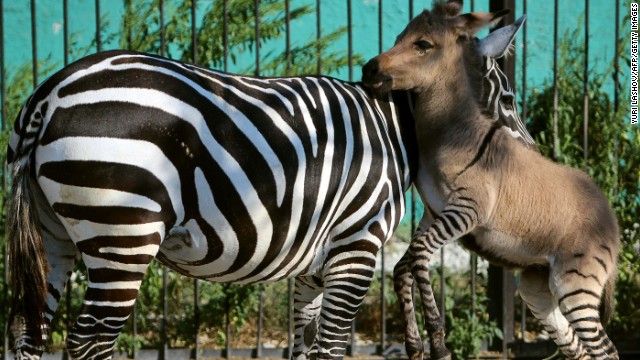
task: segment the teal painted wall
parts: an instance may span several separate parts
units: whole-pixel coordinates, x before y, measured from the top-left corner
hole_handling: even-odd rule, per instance
[[[540,86],[544,80],[552,78],[553,50],[553,1],[527,1],[527,83],[530,90]],[[30,2],[25,0],[4,0],[5,63],[9,77],[18,66],[31,62]],[[614,0],[590,0],[589,63],[599,71],[606,69],[613,60],[615,32]],[[37,0],[37,50],[40,59],[49,57],[60,68],[63,63],[63,12],[60,0]],[[353,52],[359,54],[365,59],[371,58],[379,52],[378,25],[378,0],[352,0],[353,26]],[[69,0],[69,32],[80,48],[89,46],[95,38],[95,0]],[[405,27],[409,19],[409,1],[385,0],[383,4],[383,49],[391,48],[397,34]],[[566,31],[584,27],[584,1],[572,0],[559,0],[560,18],[559,34],[561,39]],[[347,24],[347,3],[343,0],[323,0],[321,10],[323,35]],[[316,36],[316,16],[313,14],[291,24],[291,38],[293,44],[301,44]],[[108,33],[117,33],[124,10],[122,0],[101,0],[101,16],[109,20]],[[251,69],[256,54],[249,52],[228,68],[233,72]],[[284,39],[263,44],[263,55],[272,50],[278,52],[284,51]],[[517,37],[516,56],[518,74],[522,68],[522,33]],[[431,6],[432,1],[414,0],[413,15]],[[347,36],[332,45],[332,50],[346,52],[348,47]],[[475,11],[488,11],[488,1],[475,0]],[[205,1],[197,0],[200,14],[210,6],[210,0]],[[348,69],[345,68],[331,75],[348,80]],[[523,0],[516,0],[516,17],[522,16]],[[316,5],[314,0],[291,0],[292,6],[309,3]],[[118,39],[104,45],[103,49],[117,49]],[[360,66],[356,65],[353,70],[354,80],[360,80]],[[415,217],[419,219],[422,213],[422,207],[419,203]],[[611,93],[614,85],[610,80],[605,86]],[[629,13],[622,5],[620,19]],[[470,11],[470,1],[466,1],[464,11]],[[521,75],[517,74],[516,87],[521,81]],[[621,29],[620,34],[624,36],[626,29]]]
[[[553,3],[549,1],[529,1],[527,18],[528,34],[527,81],[530,86],[540,85],[542,79],[552,77],[553,23]],[[5,36],[5,61],[9,74],[18,66],[31,61],[30,2],[26,0],[4,0]],[[603,69],[610,64],[613,58],[614,28],[614,0],[591,0],[589,26],[590,63]],[[63,16],[61,0],[37,0],[37,50],[40,58],[48,57],[61,65],[63,53]],[[353,51],[368,59],[378,53],[378,0],[352,0],[353,24]],[[69,0],[69,31],[80,47],[87,47],[95,37],[95,2],[91,0]],[[405,26],[409,18],[408,1],[388,1],[383,1],[383,49],[392,46],[396,36]],[[323,0],[322,5],[322,32],[327,33],[347,24],[347,9],[345,0]],[[584,1],[572,0],[560,0],[560,37],[568,30],[584,26]],[[101,0],[101,14],[109,23],[108,32],[117,34],[124,9],[122,0]],[[310,15],[302,20],[292,23],[292,41],[300,43],[315,36],[316,22],[315,15]],[[250,53],[230,69],[238,71],[249,68],[255,56]],[[414,15],[426,7],[430,7],[431,1],[414,0]],[[265,54],[271,49],[284,48],[284,40],[265,44],[263,48]],[[347,36],[333,44],[333,50],[347,51]],[[475,11],[488,11],[488,1],[475,0]],[[519,35],[517,57],[519,70],[521,67],[521,35]],[[516,0],[516,17],[522,14],[522,0]],[[200,13],[209,6],[210,1],[198,1]],[[344,69],[333,75],[344,79],[348,78],[348,70]],[[117,48],[118,40],[105,44],[104,49]],[[353,72],[355,81],[360,78],[360,67],[356,66]],[[315,4],[315,1],[293,0],[292,5],[308,3]],[[465,11],[470,11],[470,1],[465,2]],[[628,9],[621,8],[621,17],[627,14]]]

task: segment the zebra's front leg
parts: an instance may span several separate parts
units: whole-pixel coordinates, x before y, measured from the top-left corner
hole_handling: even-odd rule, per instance
[[[295,278],[294,305],[294,347],[291,356],[292,359],[309,359],[315,356],[317,351],[316,336],[318,328],[319,316],[321,309],[324,288],[320,279],[315,276],[306,276]]]
[[[348,339],[350,335],[353,321],[373,278],[376,258],[374,253],[365,251],[346,252],[336,256],[342,258],[326,268],[323,277],[324,290],[321,311],[316,339],[317,343],[317,359],[342,359],[345,355]]]
[[[434,253],[443,247],[447,243],[468,233],[476,227],[480,220],[478,203],[470,197],[463,194],[453,194],[450,202],[440,214],[436,216],[432,225],[421,235],[412,240],[407,251],[412,261],[409,265],[420,292],[423,307],[426,328],[429,334],[431,359],[451,359],[451,354],[445,345],[445,333],[444,322],[437,306],[430,281],[429,268],[429,262]]]

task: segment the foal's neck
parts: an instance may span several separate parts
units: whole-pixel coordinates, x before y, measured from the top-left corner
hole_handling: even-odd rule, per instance
[[[489,125],[488,119],[482,112],[478,99],[477,91],[468,75],[463,71],[453,71],[446,75],[434,80],[431,86],[420,91],[417,98],[416,111],[416,131],[419,139],[423,135],[428,137],[437,136],[441,138],[459,138],[469,141],[471,136],[478,133],[477,129]]]

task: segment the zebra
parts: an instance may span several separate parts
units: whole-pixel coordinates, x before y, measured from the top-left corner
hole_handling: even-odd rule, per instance
[[[588,175],[576,169],[556,164],[512,138],[510,133],[478,104],[480,60],[477,48],[470,39],[477,31],[501,19],[507,12],[461,14],[461,1],[450,0],[446,3],[436,3],[432,12],[427,10],[412,20],[402,33],[394,47],[370,60],[363,68],[363,82],[381,95],[396,89],[413,90],[420,94],[416,99],[414,118],[418,135],[436,132],[440,135],[440,142],[419,141],[419,171],[415,183],[421,186],[435,215],[424,232],[413,238],[407,252],[394,269],[394,282],[406,318],[414,316],[409,288],[415,277],[425,306],[425,322],[430,338],[432,359],[448,359],[452,357],[444,342],[444,326],[437,308],[429,280],[429,261],[432,255],[447,242],[460,237],[463,244],[493,262],[509,267],[522,269],[519,293],[534,315],[548,331],[564,356],[573,359],[619,359],[616,348],[607,335],[603,327],[613,310],[613,297],[620,240],[616,216],[603,193]],[[406,332],[407,351],[411,359],[422,359],[422,343],[415,328],[415,319],[408,318]],[[523,17],[512,28],[515,35]]]
[[[324,76],[268,78],[233,75],[148,54],[120,50],[92,54],[56,72],[35,90],[18,116],[9,140],[8,160],[13,176],[8,222],[11,281],[14,293],[10,327],[17,359],[40,358],[63,289],[80,258],[88,271],[88,286],[79,315],[66,340],[67,350],[73,359],[111,359],[117,338],[131,312],[146,269],[154,258],[182,275],[206,280],[231,283],[265,283],[295,277],[294,311],[295,331],[293,358],[341,358],[345,352],[350,325],[372,279],[378,250],[391,236],[405,213],[404,194],[412,182],[417,147],[412,112],[412,94],[403,90],[378,100],[361,85]]]

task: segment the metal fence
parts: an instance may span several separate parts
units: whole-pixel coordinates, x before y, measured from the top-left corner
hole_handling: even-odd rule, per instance
[[[263,347],[262,326],[264,296],[260,296],[256,345],[252,350],[231,349],[231,333],[229,305],[226,312],[226,345],[222,350],[201,349],[198,333],[193,334],[193,348],[188,350],[170,349],[167,344],[168,311],[167,302],[167,271],[163,271],[162,303],[158,312],[162,318],[161,334],[164,344],[151,357],[171,358],[192,356],[196,359],[203,356],[228,357],[234,356],[253,357],[280,357],[289,355],[292,344],[292,311],[289,310],[287,347],[267,350]],[[505,337],[496,350],[503,356],[507,356],[510,347],[523,341],[515,338],[516,322],[520,325],[519,333],[524,334],[527,328],[526,308],[516,309],[515,292],[515,278],[514,273],[490,266],[488,292],[490,300],[489,311],[498,322]],[[369,355],[377,354],[388,355],[398,351],[403,351],[396,338],[391,339],[386,329],[388,318],[385,294],[390,282],[388,270],[384,268],[385,252],[384,247],[381,254],[382,264],[380,290],[380,334],[378,340],[372,345],[357,344],[351,336],[350,355],[362,354]],[[511,58],[503,64],[512,83],[516,85],[522,99],[521,112],[525,122],[528,114],[527,89],[528,32],[525,24],[521,38],[522,44],[516,54],[521,60],[517,69],[515,59]],[[7,2],[0,0],[0,102],[2,106],[0,126],[4,129],[11,125],[12,119],[7,118],[5,102],[7,98],[4,9]],[[554,0],[553,5],[553,42],[554,126],[553,130],[554,144],[558,144],[558,82],[559,0]],[[39,83],[39,61],[42,57],[38,52],[38,23],[36,14],[39,4],[37,0],[30,0],[30,24],[20,31],[30,31],[32,40],[31,49],[33,88]],[[377,53],[384,50],[384,12],[385,6],[408,6],[408,20],[415,15],[414,10],[418,7],[430,7],[430,2],[409,1],[405,4],[378,0],[378,34]],[[527,13],[528,0],[498,0],[472,1],[466,6],[473,11],[479,5],[493,10],[507,8],[515,9],[506,22],[513,21],[516,12]],[[583,135],[584,159],[585,167],[588,159],[589,104],[588,89],[589,69],[589,40],[585,45],[584,82]],[[354,63],[353,36],[354,19],[352,0],[346,0],[347,49],[348,58],[347,73],[348,80],[358,79],[353,72],[360,69]],[[255,36],[254,66],[256,75],[261,75],[260,16],[258,11],[261,1],[254,0],[255,20],[252,24]],[[69,39],[70,8],[68,0],[63,0],[61,5],[63,10],[63,66],[69,63],[70,46]],[[191,7],[192,60],[198,58],[196,18],[206,3],[193,1]],[[228,70],[228,44],[229,36],[226,15],[228,0],[220,0],[222,4],[223,34],[221,41],[224,53],[221,70]],[[95,0],[95,51],[102,51],[102,23],[101,0]],[[622,73],[618,63],[618,57],[614,55],[613,88],[616,112],[620,102],[620,78]],[[160,55],[165,55],[166,45],[164,15],[167,4],[161,0],[156,0],[160,19],[161,38]],[[290,1],[284,0],[286,24],[285,39],[285,51],[288,57],[291,48]],[[323,33],[322,18],[327,1],[316,0],[314,5],[317,24],[316,33],[319,39]],[[615,37],[610,40],[615,43],[614,54],[618,54],[618,45],[620,21],[620,0],[612,4],[616,20],[610,26],[615,28]],[[196,280],[192,284],[195,298],[194,309],[195,328],[199,329],[201,302],[199,296],[200,283]],[[476,307],[476,290],[478,281],[476,275],[477,259],[474,254],[471,258],[471,274],[472,308]],[[415,229],[417,219],[416,196],[412,190],[409,209],[412,234]],[[589,0],[585,0],[584,29],[585,39],[589,39]],[[5,266],[5,279],[2,302],[4,314],[8,313],[7,271]],[[129,354],[138,357],[149,356],[133,346]],[[71,308],[71,293],[69,285],[65,298],[67,311]],[[138,330],[135,309],[132,318],[132,330],[134,337]],[[440,291],[440,313],[444,313],[445,291]],[[292,282],[288,281],[288,304],[292,304]],[[517,346],[523,356],[537,356],[531,353],[527,354],[524,346]],[[440,274],[444,274],[444,250],[441,254]],[[4,336],[4,355],[7,359],[8,336]],[[446,289],[445,276],[440,276],[440,289]],[[323,58],[317,57],[317,70],[321,72]],[[66,319],[69,327],[71,316],[67,312]],[[523,8],[516,10],[516,3]],[[542,353],[550,350],[545,346]],[[358,330],[354,326],[352,335]]]

